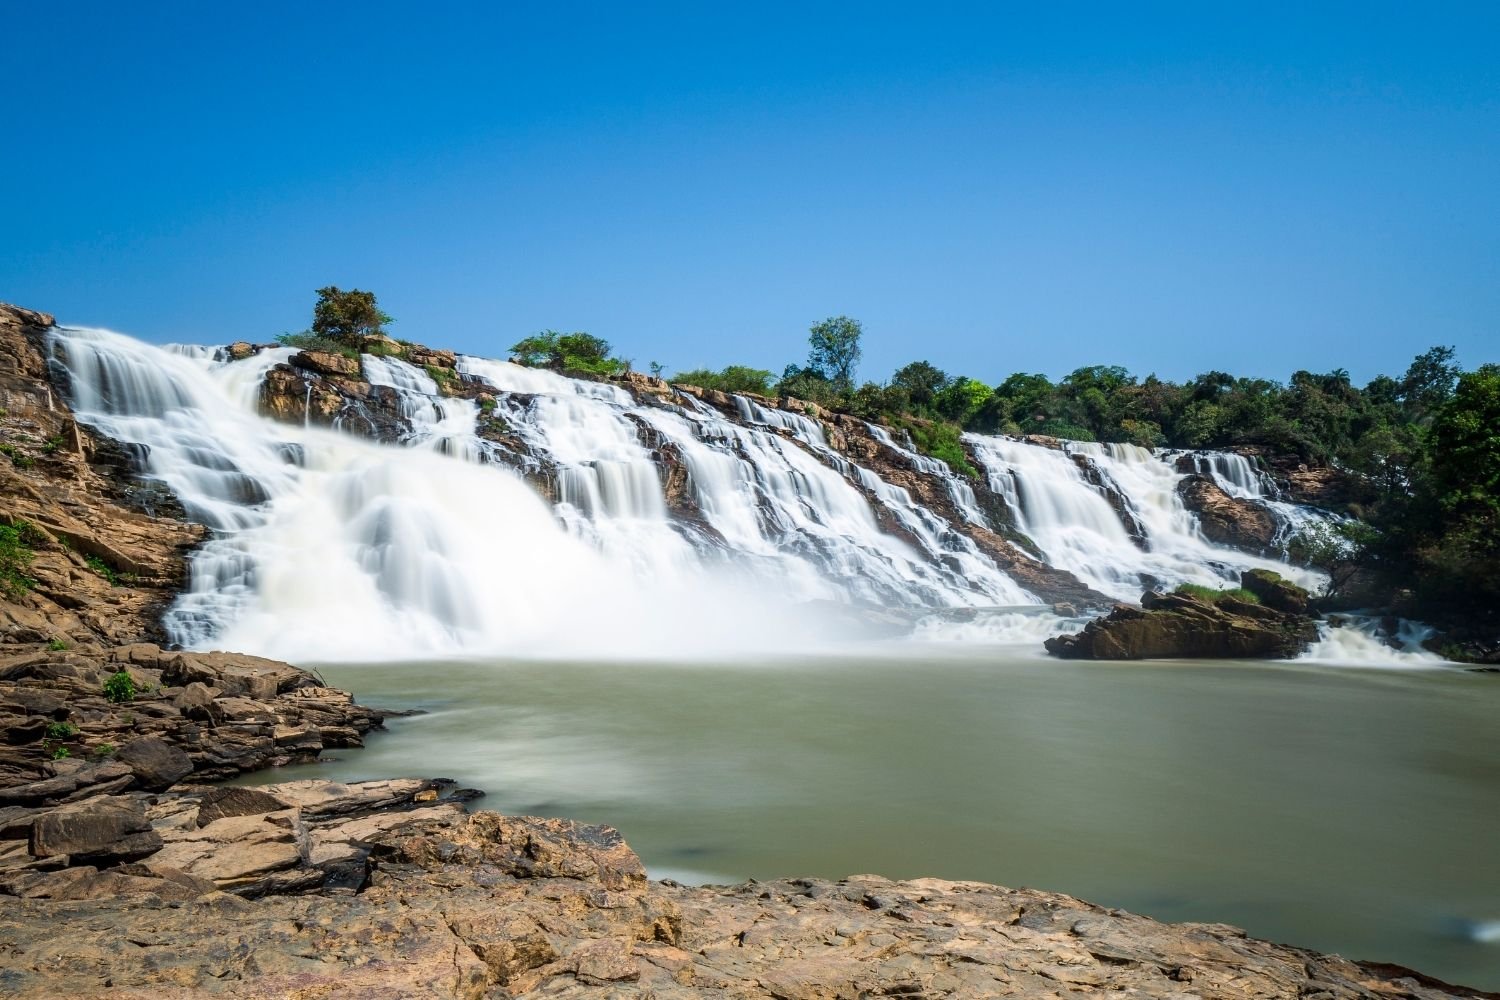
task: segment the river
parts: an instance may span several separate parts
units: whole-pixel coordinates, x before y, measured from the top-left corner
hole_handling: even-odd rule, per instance
[[[1400,963],[1453,982],[1500,989],[1500,678],[1452,669],[1353,668],[1301,663],[1067,663],[1009,647],[909,642],[869,646],[815,659],[707,663],[495,661],[323,666],[327,680],[380,707],[424,709],[316,773],[344,779],[437,774],[489,792],[481,806],[507,812],[570,817],[617,826],[656,876],[700,881],[873,872],[894,877],[935,876],[1053,889],[1163,919],[1226,922],[1271,939],[1346,955]]]

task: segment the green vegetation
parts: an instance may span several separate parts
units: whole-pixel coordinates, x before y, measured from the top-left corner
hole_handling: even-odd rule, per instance
[[[59,434],[49,438],[45,441],[42,447],[43,452],[48,455],[56,454],[65,444],[65,440],[63,436]]]
[[[952,424],[902,417],[894,419],[895,425],[907,431],[916,450],[921,453],[944,462],[957,474],[978,478],[980,473],[969,461],[961,443],[959,429]]]
[[[564,333],[548,330],[523,339],[509,348],[516,361],[524,365],[595,375],[612,375],[628,370],[629,363],[611,355],[611,345],[605,340],[584,332]]]
[[[331,339],[308,332],[300,333],[285,333],[278,336],[277,340],[282,346],[296,348],[302,350],[338,354],[356,360],[360,357],[360,350]]]
[[[23,470],[34,468],[35,460],[13,445],[0,445],[0,453],[10,458],[14,466]]]
[[[118,748],[113,742],[102,742],[91,749],[91,756],[97,760],[102,760],[115,754]]]
[[[345,291],[335,286],[328,286],[317,290],[318,300],[315,305],[311,333],[357,350],[361,348],[365,339],[385,334],[384,325],[394,322],[393,318],[378,308],[375,293],[356,289]]]
[[[119,586],[121,579],[120,574],[104,560],[96,555],[86,555],[85,561],[89,568],[98,575],[107,580],[111,586]]]
[[[671,382],[732,393],[752,393],[762,395],[771,395],[774,375],[771,371],[736,365],[731,365],[718,372],[702,369],[679,372],[672,377]]]
[[[71,648],[71,643],[67,640],[59,637],[53,639],[49,642],[47,647],[49,651],[64,651]]]
[[[431,364],[424,366],[425,370],[431,379],[441,387],[446,387],[457,377],[457,373],[453,369]]]
[[[137,688],[134,680],[128,671],[122,669],[111,675],[105,682],[103,686],[103,693],[109,702],[118,704],[132,701],[137,693]]]
[[[29,543],[34,532],[26,522],[19,521],[12,524],[0,524],[0,595],[11,600],[19,600],[33,588],[34,582],[27,574],[36,553]]]
[[[77,735],[79,731],[73,724],[65,722],[53,722],[47,726],[45,733],[45,739],[56,741],[69,739]]]
[[[52,749],[50,756],[52,760],[57,760],[67,759],[72,756],[69,748],[65,746],[57,746]]]
[[[1241,588],[1218,589],[1191,583],[1182,583],[1175,588],[1174,593],[1191,597],[1212,604],[1217,604],[1227,599],[1249,604],[1257,605],[1261,603],[1260,598],[1252,592]]]

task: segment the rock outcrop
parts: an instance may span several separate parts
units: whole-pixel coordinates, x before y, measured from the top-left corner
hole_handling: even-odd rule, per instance
[[[1178,658],[1293,658],[1306,650],[1317,638],[1316,624],[1308,617],[1226,597],[1213,602],[1185,594],[1161,594],[1149,592],[1142,596],[1140,608],[1118,604],[1108,616],[1089,622],[1081,632],[1048,638],[1044,645],[1048,652],[1061,658],[1115,660]]]
[[[76,422],[48,373],[47,335],[53,317],[0,304],[0,522],[20,529],[28,557],[20,571],[26,584],[0,596],[0,644],[41,642],[115,644],[162,636],[158,624],[162,609],[173,599],[185,575],[185,554],[205,536],[203,527],[180,520],[181,508],[159,484],[139,478],[144,456],[98,436]]]
[[[1177,492],[1187,509],[1196,514],[1203,534],[1212,542],[1257,554],[1263,554],[1272,550],[1277,533],[1277,521],[1262,503],[1230,496],[1209,477],[1194,473],[1179,481]]]

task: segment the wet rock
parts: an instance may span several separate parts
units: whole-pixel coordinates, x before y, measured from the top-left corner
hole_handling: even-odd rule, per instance
[[[151,827],[139,802],[125,797],[103,796],[54,810],[36,817],[30,827],[29,852],[37,858],[67,856],[73,864],[107,864],[136,860],[153,854],[163,846],[162,839]]]
[[[1117,660],[1175,658],[1294,658],[1318,638],[1313,619],[1231,599],[1210,603],[1187,595],[1146,593],[1139,608],[1119,604],[1107,617],[1090,621],[1080,633],[1051,637],[1043,643],[1048,652],[1061,658]]]
[[[1252,569],[1241,573],[1241,587],[1257,596],[1265,607],[1293,615],[1305,615],[1308,611],[1310,599],[1308,592],[1272,571],[1264,569]]]
[[[158,737],[147,737],[134,740],[120,748],[116,754],[116,760],[130,768],[139,787],[149,791],[163,791],[192,772],[193,765],[189,755]]]
[[[1210,541],[1260,555],[1271,550],[1277,534],[1277,522],[1265,505],[1255,501],[1231,497],[1212,480],[1202,475],[1192,474],[1180,481],[1176,489],[1186,508],[1197,515],[1201,530]]]

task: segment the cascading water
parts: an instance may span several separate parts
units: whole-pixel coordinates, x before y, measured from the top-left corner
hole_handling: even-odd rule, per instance
[[[1067,569],[1103,593],[1133,601],[1146,586],[1172,587],[1184,582],[1216,587],[1235,586],[1242,570],[1257,567],[1273,569],[1315,590],[1326,584],[1326,576],[1208,543],[1174,489],[1182,477],[1164,457],[1135,445],[1065,442],[1063,448],[1050,448],[1011,439],[970,434],[964,436],[983,465],[991,488],[1006,500],[1019,530],[1032,538],[1051,564]],[[1133,538],[1122,512],[1111,505],[1110,496],[1090,480],[1075,455],[1093,463],[1145,535],[1143,539]]]
[[[1210,479],[1230,496],[1259,503],[1276,519],[1277,531],[1272,543],[1272,548],[1284,554],[1289,544],[1300,536],[1338,541],[1333,531],[1343,519],[1330,512],[1285,500],[1274,478],[1258,468],[1248,457],[1234,452],[1216,451],[1162,452],[1167,460],[1181,454],[1197,473]]]
[[[237,362],[210,348],[156,348],[108,331],[62,329],[52,335],[53,360],[65,371],[78,418],[113,438],[141,447],[146,475],[165,481],[212,536],[190,558],[190,584],[164,619],[172,639],[186,646],[232,648],[290,658],[367,660],[445,655],[652,655],[806,646],[828,616],[814,602],[863,603],[905,609],[921,619],[919,637],[1031,638],[1063,627],[1055,617],[1020,612],[1042,601],[1015,583],[956,525],[832,447],[818,421],[738,396],[731,416],[688,396],[643,401],[618,386],[467,356],[458,363],[463,378],[483,383],[495,403],[449,397],[428,373],[394,357],[363,356],[364,376],[404,420],[399,448],[335,431],[275,422],[257,412],[265,373],[295,352],[274,348]],[[1241,569],[1264,565],[1316,587],[1318,575],[1207,543],[1175,492],[1181,476],[1166,455],[1131,446],[1067,443],[1064,450],[971,434],[966,439],[1016,523],[1048,560],[1107,594],[1130,600],[1147,584],[1233,586]],[[960,522],[987,525],[970,483],[875,424],[869,434],[901,463],[945,488]],[[1261,482],[1239,455],[1202,466],[1248,494]],[[515,470],[551,483],[551,506]],[[1325,644],[1355,642],[1350,633],[1325,637]]]

